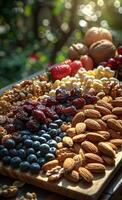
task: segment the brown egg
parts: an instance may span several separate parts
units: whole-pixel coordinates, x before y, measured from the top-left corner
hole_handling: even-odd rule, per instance
[[[102,40],[98,41],[92,44],[89,49],[89,54],[93,60],[94,60],[95,64],[99,64],[101,62],[106,61],[110,58],[115,56],[116,52],[116,48],[114,44],[111,42],[107,40]]]
[[[84,42],[88,47],[94,43],[94,42],[104,39],[108,40],[112,42],[112,35],[110,31],[104,28],[100,27],[93,27],[89,29],[86,33],[84,37]]]
[[[91,57],[87,55],[82,56],[80,58],[81,63],[82,62],[83,67],[87,70],[92,70],[93,69],[93,65],[94,65],[93,61]]]
[[[75,60],[79,59],[81,55],[84,55],[88,53],[88,49],[87,46],[83,45],[85,44],[79,43],[75,43],[77,44],[72,44],[69,48],[69,53],[68,51],[69,57],[71,60]]]

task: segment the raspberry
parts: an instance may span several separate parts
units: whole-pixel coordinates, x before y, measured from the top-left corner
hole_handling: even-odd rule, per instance
[[[52,78],[55,80],[59,79],[60,80],[64,77],[68,76],[69,74],[70,76],[71,70],[70,65],[66,64],[60,64],[55,66],[50,70]]]
[[[70,65],[71,69],[71,76],[75,75],[77,72],[82,66],[82,65],[81,61],[77,60],[73,61]]]

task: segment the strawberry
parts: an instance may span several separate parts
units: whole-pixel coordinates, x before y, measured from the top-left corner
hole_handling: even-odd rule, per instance
[[[71,74],[70,75],[72,76],[76,74],[78,70],[82,67],[82,62],[78,60],[74,60],[73,63],[72,61],[70,65],[71,69]]]
[[[50,72],[53,79],[53,80],[57,80],[57,79],[61,80],[62,78],[67,76],[70,75],[71,71],[71,69],[70,65],[66,64],[59,64],[55,65],[55,66],[51,68]]]

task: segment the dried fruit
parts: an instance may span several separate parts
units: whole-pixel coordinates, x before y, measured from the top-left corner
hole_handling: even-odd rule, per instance
[[[103,154],[108,156],[111,157],[115,157],[115,152],[110,145],[104,142],[100,142],[99,144],[98,142],[98,148]]]
[[[97,131],[101,130],[101,127],[98,122],[92,119],[87,119],[83,122],[86,124],[86,127],[88,130]]]
[[[76,114],[73,118],[72,123],[72,127],[75,127],[77,123],[83,122],[85,118],[85,116],[83,112],[80,112]]]
[[[89,163],[103,163],[103,162],[102,158],[98,155],[93,153],[86,153],[85,156],[86,162]]]
[[[102,154],[102,158],[105,164],[105,165],[114,166],[115,164],[115,159],[114,158],[103,155]]]
[[[51,75],[53,79],[53,80],[57,80],[57,79],[61,80],[62,78],[67,76],[70,75],[71,71],[71,69],[70,65],[66,64],[58,64],[56,65],[52,68],[50,70]]]
[[[92,109],[87,109],[83,112],[85,113],[85,117],[90,118],[100,118],[101,116],[100,112],[96,110]]]
[[[76,129],[76,133],[79,134],[81,134],[85,132],[86,128],[86,124],[81,122],[82,123],[77,123],[75,129]]]
[[[109,119],[117,119],[117,116],[113,114],[108,114],[110,115],[106,115],[102,117],[103,122],[104,121],[107,121]]]
[[[50,161],[44,164],[42,168],[44,171],[50,170],[51,169],[59,165],[59,161],[57,160],[54,160]]]
[[[88,164],[84,167],[90,171],[90,172],[97,173],[104,173],[105,171],[105,166],[103,164],[99,163],[90,163]]]
[[[80,176],[82,179],[84,181],[88,183],[92,183],[93,179],[93,176],[90,171],[83,167],[80,167],[78,171],[79,171]]]
[[[64,175],[64,177],[68,180],[72,182],[76,182],[74,183],[79,182],[80,179],[79,174],[76,170],[73,170],[69,173]]]
[[[121,116],[122,114],[122,107],[115,107],[112,111],[112,113],[118,116]]]
[[[84,134],[80,134],[73,137],[73,142],[81,143],[81,142],[85,141],[86,137],[86,135]]]
[[[63,142],[64,146],[72,147],[73,146],[73,142],[72,138],[71,138],[67,136],[63,137]]]
[[[117,120],[113,119],[109,119],[108,121],[107,119],[107,124],[110,129],[114,129],[113,130],[122,132],[122,126],[121,125]]]
[[[100,133],[92,132],[88,132],[86,135],[86,139],[92,142],[96,142],[105,141],[105,140],[104,136],[99,134]]]
[[[101,106],[95,105],[95,109],[99,111],[101,114],[102,115],[106,115],[111,114],[111,112],[108,108]]]
[[[85,142],[82,142],[81,146],[85,152],[90,153],[98,153],[99,152],[97,147],[92,143],[88,141],[83,141]]]
[[[73,158],[66,158],[64,162],[63,163],[63,167],[66,172],[68,172],[72,170],[73,170],[73,169],[75,166],[75,162]]]
[[[72,138],[73,137],[76,135],[76,129],[73,127],[68,129],[67,128],[66,132],[68,136]]]

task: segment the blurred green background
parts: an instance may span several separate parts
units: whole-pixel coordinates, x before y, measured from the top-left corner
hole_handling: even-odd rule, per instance
[[[82,41],[83,36],[87,29],[92,26],[101,26],[107,28],[111,30],[117,44],[122,44],[122,0],[90,0],[92,1],[84,0],[22,0],[24,1],[16,0],[1,0],[0,3],[0,88],[15,81],[25,77],[37,71],[46,69],[52,64],[64,60],[67,56],[68,48],[71,43]]]

